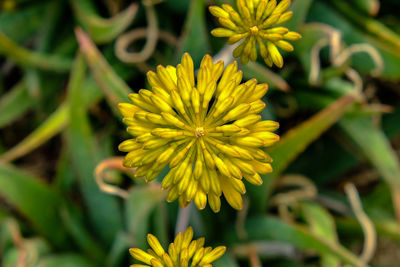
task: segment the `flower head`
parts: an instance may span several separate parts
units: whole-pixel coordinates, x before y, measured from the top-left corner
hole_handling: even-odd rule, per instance
[[[137,248],[131,248],[129,251],[133,258],[134,258],[148,265],[131,265],[131,267],[147,266],[162,267],[195,266],[202,267],[212,267],[211,263],[219,258],[224,254],[226,247],[224,246],[220,246],[214,249],[210,247],[204,248],[205,239],[201,238],[192,241],[193,235],[193,231],[190,226],[183,234],[179,233],[176,237],[173,243],[169,244],[168,253],[164,250],[159,241],[155,236],[148,234],[147,239],[151,248],[147,250],[147,252]],[[191,264],[189,264],[191,260]]]
[[[259,83],[254,79],[241,84],[242,72],[238,70],[236,61],[225,68],[222,61],[214,64],[209,54],[203,58],[197,77],[197,84],[195,83],[193,61],[187,52],[177,67],[168,66],[166,67],[158,66],[157,73],[151,72],[146,75],[153,91],[142,89],[137,93],[129,96],[133,104],[122,103],[118,106],[124,117],[123,121],[128,125],[127,131],[136,138],[124,141],[119,147],[120,151],[129,152],[122,163],[127,167],[137,167],[135,177],[145,177],[147,182],[153,180],[168,164],[170,169],[162,182],[162,189],[169,189],[167,200],[171,202],[178,198],[182,207],[187,206],[193,199],[198,209],[203,209],[208,201],[213,211],[218,212],[220,208],[220,197],[222,193],[233,208],[242,209],[242,195],[246,191],[242,178],[253,184],[261,185],[262,181],[258,173],[265,174],[271,172],[271,159],[261,148],[275,143],[280,137],[270,131],[278,129],[278,123],[271,121],[261,121],[260,113],[266,105],[260,99],[267,91],[268,85]]]
[[[283,65],[283,59],[278,49],[279,48],[285,51],[293,52],[293,46],[287,41],[294,41],[300,39],[301,35],[296,32],[290,31],[287,28],[276,26],[290,19],[293,15],[293,11],[286,11],[290,5],[290,0],[282,0],[278,5],[276,0],[237,0],[238,13],[230,5],[226,4],[222,5],[222,8],[215,6],[210,6],[210,12],[217,17],[222,27],[213,30],[211,34],[217,37],[229,37],[228,42],[230,44],[236,43],[244,39],[242,43],[234,49],[233,56],[236,58],[240,57],[243,64],[247,64],[249,60],[254,61],[257,59],[257,43],[261,54],[269,68],[274,64],[281,68]]]

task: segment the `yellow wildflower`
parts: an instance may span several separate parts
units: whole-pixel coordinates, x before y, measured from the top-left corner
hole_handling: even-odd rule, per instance
[[[154,266],[152,267],[168,267],[189,266],[189,262],[191,261],[190,266],[207,267],[212,267],[211,263],[219,258],[224,254],[226,247],[224,246],[220,246],[214,249],[210,247],[204,247],[205,239],[201,238],[192,241],[193,235],[193,231],[190,226],[183,234],[179,233],[176,237],[173,243],[169,244],[168,253],[164,250],[159,241],[155,236],[148,234],[147,239],[151,248],[147,250],[147,252],[137,248],[131,248],[129,251],[133,258],[146,264],[145,265],[139,264],[134,264],[130,267]]]
[[[263,182],[258,173],[265,174],[271,172],[271,158],[259,147],[266,147],[276,142],[280,137],[270,131],[278,129],[278,123],[271,121],[261,121],[260,113],[266,105],[260,99],[267,91],[268,85],[259,83],[254,79],[241,84],[242,72],[237,69],[237,62],[232,63],[225,69],[222,61],[214,64],[209,54],[203,58],[197,77],[196,85],[192,58],[186,53],[177,67],[167,66],[157,66],[157,73],[151,71],[146,74],[153,91],[143,89],[129,96],[133,104],[122,103],[118,106],[124,117],[123,121],[128,125],[127,131],[136,138],[124,141],[119,147],[120,151],[129,152],[122,163],[127,167],[137,167],[135,177],[145,177],[147,181],[154,180],[168,164],[170,169],[162,182],[162,189],[169,189],[167,201],[171,202],[178,198],[183,208],[193,200],[199,209],[205,208],[207,201],[214,212],[218,212],[220,208],[220,197],[223,192],[228,203],[235,209],[242,209],[242,195],[246,191],[242,178],[253,184],[259,185]]]
[[[269,68],[274,64],[280,68],[283,66],[283,59],[278,48],[289,52],[293,51],[293,46],[287,41],[294,41],[300,39],[301,35],[284,27],[277,26],[289,20],[293,16],[293,11],[286,11],[290,5],[291,0],[282,0],[278,5],[276,0],[237,0],[238,13],[229,4],[223,4],[221,8],[217,6],[211,6],[209,9],[212,14],[217,17],[222,27],[213,30],[211,34],[217,37],[229,37],[228,42],[230,45],[245,39],[234,51],[232,55],[236,58],[240,57],[242,63],[247,64],[249,60],[256,61],[257,57],[257,43],[261,54]]]

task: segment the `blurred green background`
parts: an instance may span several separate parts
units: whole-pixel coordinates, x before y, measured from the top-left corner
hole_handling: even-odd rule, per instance
[[[141,180],[134,180],[118,165],[118,144],[128,137],[116,107],[118,102],[126,102],[128,93],[147,87],[145,73],[159,65],[175,65],[184,52],[189,52],[198,66],[203,55],[230,55],[223,38],[213,38],[209,32],[219,24],[206,8],[211,5],[234,2],[227,0],[175,0],[135,2],[119,0],[0,0],[0,266],[55,266],[128,266],[130,262],[128,247],[146,248],[146,235],[153,232],[165,246],[172,240],[177,222],[178,203],[166,203],[164,194],[155,183],[147,185]],[[263,176],[264,184],[258,187],[247,184],[244,209],[238,213],[223,201],[221,212],[215,215],[208,207],[203,211],[191,208],[189,222],[194,228],[196,237],[205,236],[207,245],[225,244],[229,250],[214,266],[339,266],[344,263],[353,266],[400,266],[400,27],[400,1],[396,0],[324,0],[293,0],[291,8],[295,15],[285,26],[302,34],[304,38],[294,43],[295,52],[284,55],[284,69],[268,69],[262,61],[241,66],[245,79],[255,78],[260,82],[268,83],[270,90],[264,100],[268,105],[262,116],[279,122],[281,141],[267,151],[274,157],[274,173]],[[129,58],[125,52],[141,53]],[[96,181],[94,172],[100,162]]]

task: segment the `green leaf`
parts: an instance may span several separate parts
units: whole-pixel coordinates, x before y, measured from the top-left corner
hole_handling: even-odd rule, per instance
[[[224,255],[220,258],[214,262],[213,261],[213,266],[216,267],[239,267],[239,265],[236,260],[229,252],[230,251],[226,251]]]
[[[99,246],[98,242],[93,238],[86,228],[84,222],[82,214],[79,213],[77,208],[70,205],[64,205],[61,210],[60,214],[61,214],[62,221],[68,233],[72,238],[74,242],[81,250],[83,252],[94,261],[97,263],[103,263],[105,256],[105,252],[101,246]]]
[[[2,155],[0,157],[0,162],[9,162],[25,155],[37,148],[62,131],[68,124],[70,120],[69,108],[68,103],[64,102],[59,106],[57,110],[46,119],[41,125],[15,146]],[[93,79],[89,77],[85,81],[81,88],[86,88],[80,93],[86,107],[96,103],[102,96],[102,92],[98,88]]]
[[[195,67],[199,67],[201,61],[204,55],[210,52],[208,37],[205,18],[205,7],[204,0],[191,0],[188,14],[186,19],[181,41],[179,48],[177,49],[176,62],[178,62],[184,53],[187,52],[190,54],[194,61]]]
[[[78,254],[68,253],[64,253],[66,254],[59,254],[43,257],[36,266],[39,267],[70,267],[72,266],[77,267],[93,267],[97,266],[89,261],[89,260]]]
[[[287,92],[291,89],[288,83],[282,78],[280,76],[269,69],[258,63],[254,62],[250,62],[246,65],[244,65],[240,64],[240,68],[243,72],[243,75],[245,79],[249,80],[254,78],[258,80],[258,82],[263,83],[267,83],[270,89],[278,89]]]
[[[266,216],[260,216],[258,217],[253,217],[246,220],[245,229],[248,237],[245,241],[273,240],[288,243],[299,249],[312,250],[320,254],[328,254],[333,255],[339,258],[344,262],[356,266],[367,266],[364,262],[360,261],[358,257],[342,246],[322,237],[319,236],[311,232],[302,226],[294,224],[289,224],[277,218]],[[230,243],[239,243],[239,239],[234,228],[227,232],[226,240]]]
[[[351,0],[352,3],[358,7],[361,11],[373,16],[376,16],[378,13],[380,5],[380,0]]]
[[[104,92],[106,96],[110,106],[117,116],[121,116],[117,108],[118,103],[123,102],[129,102],[128,94],[132,92],[128,85],[119,77],[108,63],[101,54],[94,44],[89,38],[81,29],[77,29],[76,34],[80,47],[81,52],[83,53],[87,62],[91,69],[93,75],[96,81],[99,86]]]
[[[67,134],[70,147],[70,153],[73,164],[76,169],[79,179],[80,188],[87,206],[89,218],[97,235],[110,245],[116,234],[122,228],[122,219],[116,198],[106,194],[99,189],[95,181],[93,173],[98,160],[98,156],[86,112],[86,107],[82,98],[83,81],[86,68],[86,65],[82,56],[78,55],[74,65],[68,88],[69,91],[67,100],[69,104],[70,125]]]
[[[29,95],[24,81],[17,84],[8,92],[0,98],[0,114],[2,114],[0,117],[0,128],[3,127],[12,122],[26,112],[33,104],[31,99]]]
[[[111,18],[105,19],[99,16],[94,3],[90,0],[70,0],[74,13],[78,20],[83,26],[83,27],[90,35],[93,40],[97,43],[107,43],[113,40],[125,31],[131,23],[135,17],[138,8],[138,4],[136,3],[131,4],[128,8]]]
[[[310,231],[316,235],[327,240],[328,241],[339,245],[337,236],[335,223],[333,218],[330,213],[317,204],[309,202],[302,202],[301,207],[302,214],[304,219],[310,227]],[[329,254],[321,254],[321,266],[326,267],[335,267],[340,266],[340,262],[338,258],[328,253]]]
[[[330,25],[340,31],[343,37],[344,42],[348,45],[354,44],[367,43],[376,48],[382,57],[384,62],[384,69],[381,76],[387,79],[400,80],[400,56],[398,48],[394,48],[386,43],[378,36],[374,36],[358,28],[333,9],[320,1],[316,1],[311,7],[309,15],[309,19]],[[375,68],[373,61],[364,53],[351,56],[352,65],[365,74]],[[311,55],[305,51],[302,51],[304,56]],[[295,51],[299,52],[297,46],[296,47]],[[342,1],[334,1],[338,3]]]
[[[5,56],[11,59],[21,66],[26,67],[36,67],[47,71],[62,72],[66,72],[70,70],[72,62],[71,59],[67,58],[54,54],[45,54],[33,51],[31,51],[19,46],[0,31],[0,54]]]
[[[129,197],[126,201],[126,206],[125,210],[126,222],[127,228],[131,238],[134,240],[134,246],[138,247],[143,249],[147,247],[147,243],[146,238],[147,234],[151,232],[149,230],[150,221],[150,217],[153,212],[158,205],[165,200],[165,191],[162,191],[159,187],[151,185],[147,185],[145,186],[138,186],[133,189]]]
[[[34,229],[44,236],[54,244],[61,248],[66,240],[66,232],[64,228],[60,227],[61,223],[59,212],[60,206],[63,202],[63,200],[57,193],[53,191],[45,184],[39,181],[39,179],[10,166],[4,165],[0,165],[0,196],[8,203],[20,212],[24,216],[25,216],[32,225]]]
[[[400,169],[399,160],[391,146],[389,141],[382,130],[373,125],[372,118],[364,116],[353,116],[349,115],[342,118],[339,123],[339,126],[344,132],[363,154],[374,167],[386,182],[393,187],[400,188]]]
[[[328,107],[324,109],[309,119],[286,133],[277,144],[272,147],[267,149],[267,151],[274,160],[272,164],[274,170],[272,174],[266,175],[262,175],[263,181],[263,185],[259,187],[249,186],[250,196],[252,207],[260,211],[264,211],[267,204],[267,199],[272,190],[274,183],[276,179],[300,153],[301,153],[314,141],[319,137],[341,118],[342,115],[352,106],[355,101],[355,98],[353,94],[347,94],[336,101]]]

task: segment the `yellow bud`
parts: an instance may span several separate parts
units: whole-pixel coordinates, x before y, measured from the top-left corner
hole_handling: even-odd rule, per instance
[[[246,137],[231,138],[231,140],[235,143],[239,145],[253,147],[259,147],[263,145],[264,144],[263,140],[258,138],[249,136],[244,136]]]
[[[223,28],[216,28],[211,31],[211,34],[216,37],[229,37],[235,34],[235,32],[234,31]]]
[[[242,115],[243,114],[249,110],[251,106],[247,103],[244,103],[237,106],[231,110],[224,116],[222,120],[225,122],[235,120],[241,117]]]
[[[254,124],[260,120],[261,118],[261,116],[260,115],[252,114],[245,117],[234,122],[234,124],[238,126],[239,127],[243,127],[243,128]]]
[[[157,74],[159,78],[159,79],[164,85],[164,89],[165,87],[168,91],[175,90],[176,90],[176,84],[167,69],[160,65],[158,66],[157,67]]]
[[[261,121],[250,127],[249,129],[254,132],[272,131],[274,131],[278,129],[279,127],[279,123],[274,121],[268,120],[264,120],[266,121]]]
[[[256,185],[260,185],[264,182],[263,181],[258,173],[256,173],[252,175],[250,174],[244,173],[244,175],[243,175],[246,180],[250,183]]]
[[[289,0],[282,0],[276,7],[273,12],[272,14],[280,14],[287,10],[289,8],[290,4],[291,1]]]
[[[184,54],[182,57],[181,64],[184,68],[189,78],[189,81],[192,87],[194,86],[194,66],[193,61],[189,54],[188,53],[184,53]]]
[[[170,256],[166,253],[164,253],[162,257],[163,261],[166,266],[167,267],[174,267],[174,265]]]
[[[292,52],[294,49],[292,45],[289,42],[282,40],[275,42],[275,45],[283,50],[288,52]]]
[[[164,120],[178,128],[185,129],[186,127],[185,123],[184,123],[175,116],[169,113],[163,112],[161,114],[164,119]]]
[[[263,163],[253,159],[252,164],[256,172],[262,174],[267,174],[272,172],[272,168],[271,164],[267,163]]]
[[[215,169],[211,169],[213,170],[209,170],[208,175],[209,173],[210,183],[210,188],[213,193],[218,196],[221,195],[221,186],[218,177],[218,175]]]
[[[221,8],[217,6],[210,6],[209,9],[210,12],[213,16],[218,17],[229,18],[229,13],[224,10]]]
[[[150,246],[159,257],[163,257],[162,256],[165,252],[161,245],[159,241],[154,235],[148,233],[147,238],[148,243]]]
[[[156,164],[161,164],[167,162],[171,157],[174,153],[176,148],[176,146],[172,146],[170,147],[158,156],[157,161],[156,159]]]
[[[119,103],[118,106],[118,108],[121,113],[124,117],[131,117],[135,114],[134,113],[142,109],[134,105],[127,103]]]
[[[226,247],[224,246],[220,246],[214,249],[210,252],[204,255],[199,265],[210,263],[216,260],[222,256],[225,252],[226,251]]]
[[[152,266],[155,267],[165,267],[164,264],[162,264],[159,260],[155,259],[152,259],[151,262]]]
[[[192,265],[190,266],[198,266],[198,264],[202,258],[204,254],[204,248],[202,247],[198,249],[195,253],[192,260]]]
[[[273,62],[277,67],[282,68],[283,66],[283,59],[280,53],[275,45],[271,42],[267,42],[267,46],[268,50]]]
[[[256,21],[260,21],[266,9],[267,5],[267,0],[261,0],[258,5],[257,7],[256,16]]]
[[[147,253],[140,249],[136,248],[130,248],[129,251],[132,257],[138,260],[139,261],[146,263],[151,265],[151,260],[156,258],[153,257],[153,256]]]
[[[170,142],[170,140],[166,139],[153,139],[148,141],[143,144],[143,148],[147,150],[155,149],[163,146]]]
[[[242,171],[243,175],[247,174],[254,175],[255,173],[254,169],[253,169],[252,165],[240,159],[232,158],[231,157],[231,161]]]
[[[274,14],[272,15],[265,20],[259,27],[261,29],[265,29],[270,27],[276,24],[276,23],[279,19],[280,18],[280,14]]]
[[[167,202],[172,202],[178,198],[179,196],[177,188],[177,186],[175,186],[171,188],[168,192],[167,198]],[[169,253],[170,255],[172,254],[170,253]]]
[[[229,43],[227,44],[234,44],[243,39],[247,38],[249,36],[249,32],[244,32],[246,33],[236,33],[230,36],[227,42]]]
[[[168,113],[175,114],[175,113],[169,104],[166,102],[160,97],[154,94],[153,95],[151,99],[151,100],[160,110]]]
[[[195,196],[194,201],[197,207],[201,210],[203,210],[205,208],[207,201],[207,197],[205,193],[201,190],[198,189]]]
[[[217,155],[213,154],[213,156],[215,163],[216,166],[220,172],[222,174],[228,177],[232,176],[231,175],[228,168],[225,164]]]
[[[129,152],[135,150],[136,150],[142,147],[142,144],[138,143],[137,143],[135,139],[129,139],[127,140],[126,140],[119,145],[118,149],[123,152]]]
[[[299,33],[291,31],[290,31],[284,35],[283,38],[290,41],[295,41],[301,39],[302,37]]]
[[[289,20],[293,15],[293,11],[289,11],[284,13],[280,16],[280,17],[276,24],[278,25],[283,23]]]
[[[221,203],[220,201],[220,197],[212,193],[211,192],[208,196],[208,202],[210,206],[214,213],[218,213],[220,210]],[[197,253],[198,252],[196,252],[195,257]],[[194,262],[194,259],[193,260]]]

